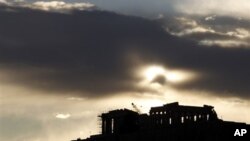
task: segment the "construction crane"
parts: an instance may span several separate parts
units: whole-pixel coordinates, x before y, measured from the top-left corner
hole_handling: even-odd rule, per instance
[[[140,114],[142,113],[140,109],[133,103],[131,103],[132,106],[134,110]]]

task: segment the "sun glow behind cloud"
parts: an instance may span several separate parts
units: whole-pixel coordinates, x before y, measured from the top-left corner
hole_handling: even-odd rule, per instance
[[[161,66],[151,66],[147,68],[146,67],[144,74],[146,78],[148,81],[152,81],[157,75],[165,75],[167,73],[165,69]]]
[[[178,70],[169,70],[163,67],[164,66],[156,65],[151,65],[153,66],[149,66],[143,67],[142,72],[143,77],[145,78],[147,82],[152,83],[153,83],[155,78],[159,76],[161,76],[165,78],[167,82],[172,83],[181,83],[189,80],[193,78],[194,76],[194,74],[190,72]]]

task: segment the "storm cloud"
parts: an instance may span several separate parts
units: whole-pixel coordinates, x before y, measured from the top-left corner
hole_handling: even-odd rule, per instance
[[[1,75],[0,79],[3,83],[24,86],[29,88],[47,92],[56,91],[63,94],[71,92],[76,93],[84,97],[100,97],[125,92],[138,92],[149,91],[145,88],[141,88],[136,85],[141,79],[134,75],[134,70],[140,65],[160,64],[170,69],[175,69],[192,71],[199,74],[198,78],[179,85],[169,85],[175,89],[186,90],[208,91],[212,93],[216,96],[224,96],[244,98],[249,98],[250,87],[248,87],[250,80],[250,52],[248,43],[244,48],[240,47],[234,48],[224,48],[214,43],[208,47],[192,36],[192,38],[185,36],[177,36],[166,30],[166,26],[172,25],[166,21],[148,20],[143,18],[121,15],[115,13],[95,10],[80,11],[76,10],[66,14],[64,13],[48,12],[26,8],[16,7],[1,6],[0,11],[0,71]],[[203,35],[206,36],[211,33],[207,33]],[[216,36],[213,32],[211,36]]]

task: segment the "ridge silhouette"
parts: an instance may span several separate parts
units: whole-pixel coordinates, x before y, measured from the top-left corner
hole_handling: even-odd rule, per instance
[[[113,110],[106,113],[102,113],[99,117],[101,121],[102,128],[102,133],[98,135],[93,135],[86,139],[82,139],[72,140],[73,141],[184,141],[188,140],[195,141],[219,141],[233,137],[237,129],[241,130],[242,129],[249,129],[250,125],[245,123],[234,122],[228,121],[224,121],[218,118],[217,114],[213,106],[207,105],[203,105],[203,107],[178,105],[180,104],[178,102],[174,102],[158,107],[152,107],[150,110],[149,115],[145,114],[141,114],[132,110],[124,109]],[[250,136],[246,133],[243,137],[235,137],[235,140],[242,140],[246,139]]]

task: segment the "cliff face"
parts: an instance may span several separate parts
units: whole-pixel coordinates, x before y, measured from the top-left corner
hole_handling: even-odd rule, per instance
[[[90,138],[84,139],[78,139],[75,141],[183,141],[187,140],[194,141],[212,141],[219,141],[229,139],[233,137],[237,140],[244,140],[248,138],[247,130],[250,129],[250,125],[244,123],[240,123],[225,121],[218,119],[217,115],[212,106],[204,105],[203,107],[185,106],[179,105],[176,101],[176,103],[167,104],[161,107],[155,107],[151,108],[149,115],[145,114],[140,114],[136,112],[127,109],[117,110],[111,111],[107,113],[104,113],[100,116],[102,121],[102,134],[90,136]],[[237,129],[241,133],[241,129],[246,129],[246,134],[235,134]],[[235,136],[239,136],[242,135],[242,137],[234,137]]]

